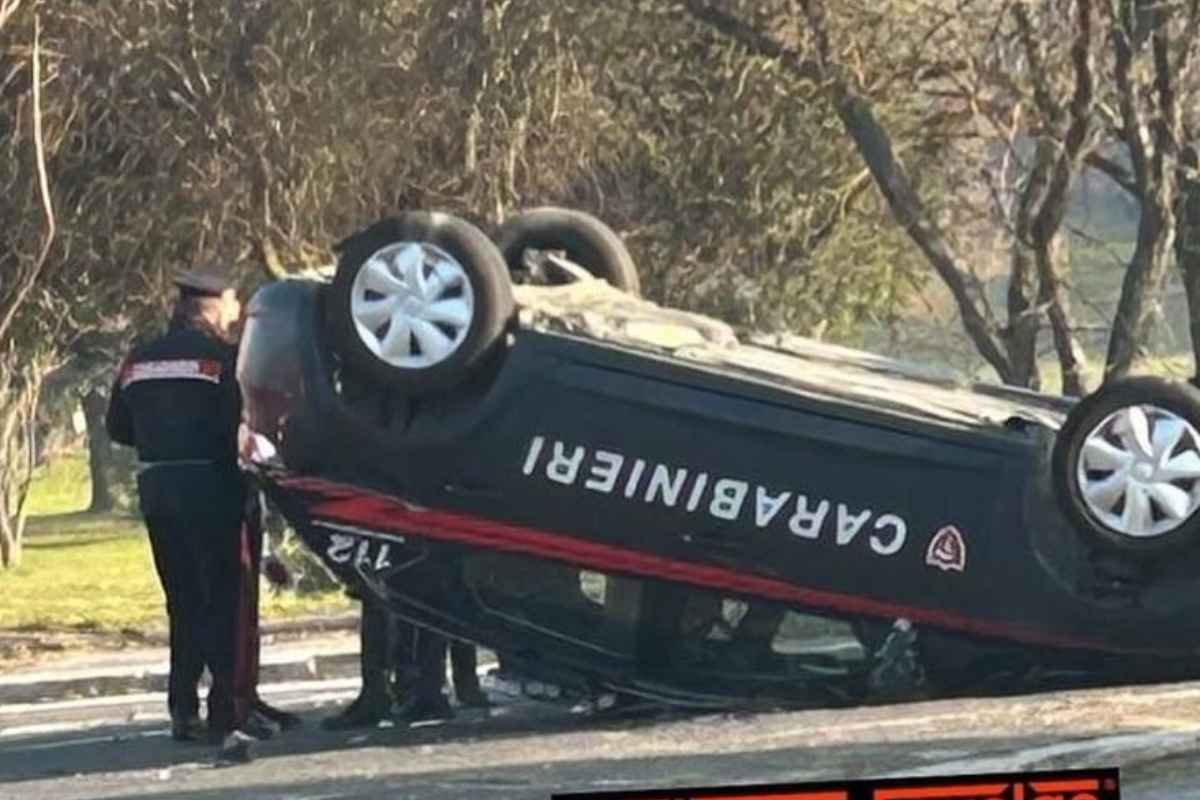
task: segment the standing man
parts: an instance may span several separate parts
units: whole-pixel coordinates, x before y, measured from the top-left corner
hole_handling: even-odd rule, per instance
[[[235,377],[237,323],[241,308],[232,282],[224,268],[212,267],[176,275],[180,295],[166,333],[133,349],[123,363],[112,391],[105,424],[113,441],[137,448],[140,466],[136,484],[157,571],[166,596],[171,654],[168,700],[173,735],[179,740],[199,738],[197,680],[205,664],[213,678],[208,700],[208,741],[219,746],[218,760],[249,761],[251,688],[245,679],[238,680],[238,666],[247,663],[237,625],[245,582],[241,580],[248,487],[237,461],[237,431],[242,401]]]

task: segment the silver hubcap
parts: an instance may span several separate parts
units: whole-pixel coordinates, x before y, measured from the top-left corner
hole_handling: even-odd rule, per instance
[[[1080,457],[1076,477],[1081,494],[1090,512],[1107,527],[1130,538],[1150,538],[1165,535],[1177,529],[1200,507],[1200,435],[1192,425],[1174,413],[1151,405],[1139,405],[1124,408],[1108,416],[1088,434]]]
[[[360,339],[380,359],[395,367],[407,369],[427,368],[445,360],[463,343],[473,318],[474,299],[467,273],[455,258],[440,248],[425,243],[401,242],[382,248],[365,261],[355,278],[352,289],[351,312]]]

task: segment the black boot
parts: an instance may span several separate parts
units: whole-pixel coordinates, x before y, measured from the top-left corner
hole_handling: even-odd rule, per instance
[[[272,706],[259,698],[252,703],[252,710],[279,726],[282,731],[288,731],[302,726],[302,719],[297,715]]]
[[[455,714],[447,698],[440,692],[433,694],[418,692],[414,692],[401,702],[393,716],[397,721],[411,723],[453,720]]]
[[[249,763],[252,759],[250,748],[253,739],[245,733],[238,731],[233,731],[223,737],[219,745],[216,757],[216,766],[226,766]]]
[[[362,688],[357,698],[339,714],[322,720],[321,727],[326,730],[336,731],[375,726],[390,716],[392,701],[388,686],[392,650],[394,645],[391,627],[392,621],[385,607],[364,595],[360,623],[360,669],[362,677]]]
[[[415,643],[416,669],[411,690],[402,699],[395,715],[396,721],[413,722],[441,721],[453,718],[454,714],[449,702],[443,692],[448,641],[445,637],[427,630],[416,631]]]
[[[178,742],[191,742],[202,741],[206,734],[206,727],[203,721],[198,715],[172,719],[172,738]]]
[[[326,730],[337,731],[376,726],[381,722],[390,718],[392,701],[387,689],[386,676],[369,676],[358,696],[348,707],[338,714],[322,720],[321,727]]]

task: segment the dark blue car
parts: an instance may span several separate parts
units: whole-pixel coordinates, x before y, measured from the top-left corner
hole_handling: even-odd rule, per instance
[[[418,624],[493,648],[509,672],[565,696],[611,691],[682,704],[721,705],[744,700],[854,702],[885,696],[976,691],[982,686],[1157,680],[1195,675],[1200,622],[1200,389],[1157,378],[1126,378],[1080,400],[967,382],[921,367],[783,335],[740,342],[725,325],[644,301],[630,256],[614,233],[589,215],[537,208],[509,220],[493,237],[450,215],[415,213],[381,221],[342,242],[333,279],[298,279],[267,285],[251,300],[239,365],[245,400],[244,460],[275,504],[330,569]]]

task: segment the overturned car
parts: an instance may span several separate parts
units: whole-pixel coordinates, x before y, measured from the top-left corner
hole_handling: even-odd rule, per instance
[[[249,305],[238,370],[246,404],[241,455],[272,501],[331,570],[418,625],[491,648],[533,694],[572,698],[616,693],[684,705],[851,703],[899,697],[1190,677],[1200,660],[1200,391],[1190,385],[1145,376],[1113,382],[1081,401],[967,381],[923,367],[788,336],[738,337],[724,324],[642,300],[636,270],[619,237],[592,216],[549,207],[519,214],[490,238],[467,222],[444,214],[413,213],[379,222],[341,243],[336,275],[276,282],[259,290]]]

